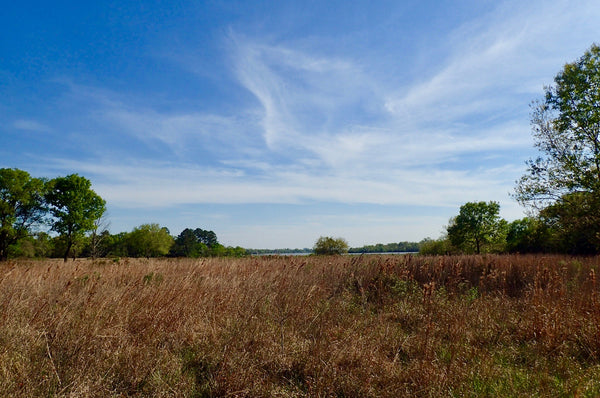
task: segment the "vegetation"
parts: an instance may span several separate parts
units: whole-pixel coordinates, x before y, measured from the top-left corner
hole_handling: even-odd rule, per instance
[[[527,173],[517,182],[514,196],[519,202],[535,212],[534,216],[508,223],[498,217],[499,205],[495,202],[467,203],[461,207],[459,216],[450,220],[446,236],[436,241],[428,240],[422,243],[420,252],[429,254],[497,252],[595,254],[600,253],[600,47],[594,44],[580,59],[565,66],[555,79],[555,85],[546,88],[544,100],[534,103],[532,117],[533,133],[536,146],[542,154],[534,160],[529,160]]]
[[[303,249],[297,248],[293,249],[289,248],[285,248],[281,249],[246,249],[247,254],[256,255],[267,255],[272,254],[276,255],[295,254],[308,254],[312,253],[312,248],[301,248]]]
[[[2,168],[0,171],[0,261],[8,258],[10,246],[15,244],[20,240],[28,236],[30,230],[37,225],[41,223],[45,215],[45,205],[44,201],[45,187],[45,181],[37,178],[33,178],[26,172],[21,170]]]
[[[536,146],[541,152],[541,156],[528,162],[528,173],[521,178],[516,189],[516,198],[524,204],[542,207],[555,201],[569,203],[568,195],[577,192],[596,195],[600,192],[600,47],[594,44],[580,59],[573,63],[567,64],[555,78],[555,85],[546,88],[544,101],[535,103],[532,118],[533,129]]]
[[[452,244],[447,237],[442,237],[438,239],[424,238],[419,244],[419,254],[428,255],[447,255],[452,254],[458,252],[458,250],[452,246]]]
[[[60,261],[8,262],[0,266],[0,396],[145,396],[264,397],[343,396],[348,397],[457,396],[598,396],[600,392],[600,308],[598,280],[599,257],[578,258],[555,256],[403,256],[267,257],[239,259],[171,259],[79,260],[62,265]]]
[[[321,255],[339,255],[348,252],[348,244],[346,240],[342,238],[320,237],[316,242],[313,248],[314,254]]]
[[[350,253],[382,253],[405,252],[419,252],[419,243],[415,242],[399,242],[397,243],[393,243],[383,244],[379,243],[374,245],[366,245],[362,247],[356,248],[351,248],[347,251]]]
[[[65,263],[75,242],[83,237],[84,233],[91,231],[95,229],[95,221],[101,218],[105,210],[105,201],[91,189],[91,182],[87,179],[76,174],[73,174],[68,176],[55,178],[49,182],[45,198],[46,202],[53,217],[51,224],[52,230],[60,234],[65,241],[66,247],[63,256]]]
[[[132,232],[128,234],[126,240],[128,248],[128,255],[135,257],[159,257],[168,254],[174,242],[167,228],[163,227],[161,228],[156,222],[151,224],[144,224],[138,227],[135,227]]]
[[[502,220],[499,215],[500,205],[496,202],[469,202],[460,207],[459,215],[451,220],[450,225],[447,227],[448,237],[454,246],[466,253],[474,253],[479,254],[483,251],[489,251],[502,242],[505,237],[506,221]]]
[[[171,254],[180,257],[195,257],[193,258],[209,255],[211,249],[216,248],[219,244],[216,234],[212,231],[208,231],[198,228],[194,229],[186,228],[179,234],[175,240],[174,245],[171,249]]]
[[[554,231],[554,235],[563,251],[579,253],[598,253],[600,249],[600,46],[594,45],[576,62],[567,64],[555,78],[555,85],[546,88],[544,100],[534,104],[532,121],[535,144],[542,154],[537,159],[528,161],[528,172],[518,181],[515,196],[521,203],[540,211],[540,218]]]

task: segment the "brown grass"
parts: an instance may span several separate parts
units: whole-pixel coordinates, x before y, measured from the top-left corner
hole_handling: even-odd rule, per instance
[[[337,257],[255,257],[243,259],[126,260],[13,262],[0,264],[0,396],[44,396],[101,397],[105,396],[268,397],[527,396],[600,396],[600,308],[597,276],[600,259],[550,256],[480,256],[426,257],[396,256]]]

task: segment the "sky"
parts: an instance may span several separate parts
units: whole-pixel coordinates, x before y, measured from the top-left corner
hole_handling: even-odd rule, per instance
[[[32,176],[52,178],[77,173],[91,180],[93,189],[107,201],[106,221],[114,234],[147,223],[158,223],[177,235],[186,227],[213,230],[222,244],[250,248],[311,248],[320,236],[344,237],[351,246],[437,238],[464,202],[496,200],[501,206],[501,216],[510,221],[523,217],[525,211],[511,196],[517,179],[526,171],[525,160],[536,156],[529,119],[531,102],[540,98],[564,64],[578,59],[600,36],[600,4],[597,0],[315,1],[39,1],[4,3],[0,15],[0,167],[26,169]]]

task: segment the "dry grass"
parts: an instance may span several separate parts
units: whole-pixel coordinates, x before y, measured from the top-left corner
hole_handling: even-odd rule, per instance
[[[513,396],[600,396],[600,307],[596,277],[600,259],[547,256],[466,256],[462,257],[346,256],[342,257],[257,257],[241,259],[74,261],[15,262],[0,264],[0,396],[82,396],[282,397]]]

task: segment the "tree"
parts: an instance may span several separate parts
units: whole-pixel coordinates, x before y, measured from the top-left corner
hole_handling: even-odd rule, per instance
[[[134,228],[132,232],[128,234],[126,239],[129,253],[130,256],[137,257],[157,257],[166,255],[169,251],[174,241],[172,237],[169,233],[168,229],[159,226],[159,224],[154,223],[150,224],[144,224]]]
[[[528,161],[528,171],[517,183],[514,196],[522,204],[540,212],[541,219],[546,220],[559,239],[563,239],[562,250],[588,253],[600,251],[600,46],[592,45],[578,61],[565,65],[562,71],[555,77],[553,86],[545,88],[545,100],[534,103],[532,118],[533,132],[535,143],[541,154],[537,159]]]
[[[218,244],[219,244],[217,237],[217,236],[213,231],[200,229],[201,228],[197,228],[193,231],[198,241],[204,244],[210,248]]]
[[[453,245],[465,252],[480,254],[485,248],[490,249],[492,244],[500,244],[505,236],[507,222],[499,217],[500,206],[497,202],[491,201],[487,203],[482,201],[480,202],[468,202],[460,207],[459,215],[450,220],[450,224],[447,228],[448,237]]]
[[[542,154],[536,159],[527,161],[528,171],[517,183],[515,196],[522,204],[532,206],[538,210],[556,201],[568,201],[567,194],[577,192],[600,193],[600,47],[593,45],[579,60],[565,65],[563,70],[554,78],[555,86],[545,87],[545,99],[533,104],[532,121],[535,145]]]
[[[73,244],[87,232],[93,230],[95,226],[94,222],[102,216],[105,210],[105,201],[91,189],[91,182],[87,179],[76,174],[72,174],[65,177],[59,177],[54,179],[49,182],[49,188],[45,198],[50,207],[50,211],[54,219],[52,223],[52,230],[64,237],[66,245],[63,257],[66,262]]]
[[[453,253],[454,249],[451,243],[447,237],[441,237],[441,238],[434,240],[430,238],[426,238],[419,242],[419,254],[426,255],[447,255]]]
[[[33,178],[27,172],[17,169],[2,168],[0,171],[0,260],[6,260],[8,256],[8,250],[10,246],[31,233],[31,228],[40,223],[41,223],[46,213],[46,208],[44,202],[45,182],[43,179]]]
[[[314,253],[318,255],[337,255],[345,253],[348,251],[348,244],[346,240],[342,238],[320,237],[316,242],[313,248]]]
[[[186,227],[175,239],[175,243],[171,250],[171,255],[182,257],[196,257],[212,255],[218,256],[222,251],[222,247],[219,243],[216,235],[213,231],[197,228],[194,230]]]
[[[105,242],[110,235],[108,230],[110,223],[105,217],[105,214],[103,216],[94,221],[94,226],[89,236],[87,248],[88,255],[93,259],[104,256],[106,253],[106,247]]]
[[[554,250],[572,254],[592,254],[600,252],[600,195],[587,192],[575,192],[564,195],[561,199],[541,210],[539,215],[541,220],[548,229],[551,236]]]
[[[506,251],[513,253],[534,253],[547,252],[557,249],[553,245],[553,241],[551,231],[546,223],[537,218],[524,217],[526,218],[516,220],[508,224],[506,240]]]
[[[186,228],[177,236],[171,250],[171,255],[179,257],[199,257],[207,254],[208,250],[208,247],[205,243],[201,242],[194,230]]]

